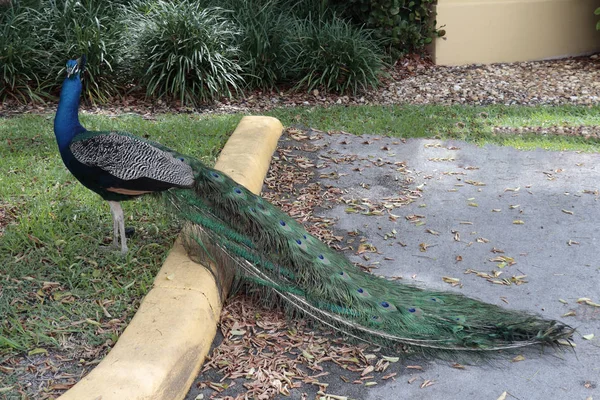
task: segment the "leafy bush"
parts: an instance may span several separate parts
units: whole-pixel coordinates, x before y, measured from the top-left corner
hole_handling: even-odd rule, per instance
[[[599,14],[600,16],[600,7],[599,7],[595,9],[594,14],[598,16]],[[600,30],[600,22],[599,20],[596,24],[596,30]]]
[[[343,2],[338,6],[331,1],[327,0],[280,0],[281,5],[280,9],[296,18],[304,20],[309,18],[325,20],[329,20],[335,17],[338,11],[342,11],[347,6],[347,2]]]
[[[246,88],[271,88],[285,81],[296,79],[299,87],[311,89],[318,87],[331,91],[352,91],[376,85],[383,58],[369,31],[355,28],[336,17],[327,0],[113,0],[13,0],[7,5],[0,4],[0,100],[14,98],[23,103],[48,98],[55,94],[63,78],[65,60],[87,54],[87,73],[84,81],[84,96],[93,102],[103,102],[130,89],[134,82],[144,89],[147,96],[177,98],[184,103],[196,104],[237,93],[244,82]]]
[[[31,8],[19,4],[15,2],[14,6],[7,5],[0,8],[0,69],[2,74],[0,82],[0,102],[11,98],[24,104],[30,101],[41,101],[46,95],[42,89],[48,75],[43,71],[47,66],[47,51],[43,49],[39,34],[35,26],[35,22],[40,16],[39,12]]]
[[[60,82],[64,77],[61,73],[68,58],[76,58],[83,54],[87,55],[86,76],[83,82],[83,94],[92,102],[104,102],[121,91],[125,82],[119,82],[117,71],[126,44],[123,36],[124,28],[118,17],[119,8],[115,7],[111,1],[95,0],[47,0],[42,2],[42,19],[36,23],[46,31],[47,48],[51,50],[51,57],[49,61],[50,70],[56,83]]]
[[[238,43],[240,49],[239,62],[242,69],[242,75],[248,87],[273,88],[283,75],[282,69],[283,57],[282,48],[285,38],[293,27],[289,12],[282,12],[280,0],[250,0],[246,1],[234,0],[222,2],[223,7],[232,10],[231,18],[241,31]]]
[[[303,19],[313,16],[320,18],[331,18],[333,14],[326,0],[196,0],[205,7],[213,7],[218,6],[231,11],[227,16],[242,32],[238,39],[239,55],[239,63],[242,68],[242,75],[246,84],[245,88],[272,88],[283,81],[286,75],[283,65],[287,59],[283,49],[286,39],[294,29],[295,19]]]
[[[378,39],[384,41],[394,55],[411,51],[419,50],[427,44],[431,43],[434,36],[443,36],[444,32],[435,30],[435,14],[432,7],[436,0],[349,0],[349,7],[345,7],[345,15],[351,18],[354,23],[363,25],[374,30],[374,36]],[[346,0],[336,0],[337,4],[347,4]]]
[[[297,87],[306,87],[309,91],[318,88],[328,91],[343,92],[350,91],[355,93],[359,90],[377,86],[379,75],[384,65],[382,52],[368,30],[355,28],[350,23],[336,17],[331,20],[319,20],[315,21],[311,19],[298,20],[293,33],[289,35],[285,47],[288,58],[286,66],[288,77],[297,81]]]
[[[235,45],[240,32],[226,16],[227,11],[219,8],[203,8],[199,2],[184,0],[177,2],[157,0],[136,3],[126,22],[132,27],[131,33],[134,40],[130,61],[136,66],[134,73],[146,91],[147,96],[159,98],[166,96],[178,98],[184,103],[196,104],[200,101],[212,100],[223,95],[231,96],[231,90],[237,91],[242,79],[240,74],[241,68],[235,61],[239,51]]]

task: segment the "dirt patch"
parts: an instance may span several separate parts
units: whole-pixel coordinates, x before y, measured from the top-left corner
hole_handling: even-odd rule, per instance
[[[2,237],[7,226],[11,224],[15,224],[17,216],[17,207],[11,205],[7,203],[0,203],[0,237]]]

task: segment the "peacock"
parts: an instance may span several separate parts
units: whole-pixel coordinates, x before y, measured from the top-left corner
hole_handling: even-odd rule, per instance
[[[109,203],[113,221],[113,244],[123,252],[127,252],[123,213],[120,202],[153,193],[162,196],[175,213],[189,225],[184,231],[186,247],[193,257],[200,260],[228,260],[236,275],[250,286],[277,297],[287,310],[307,317],[352,338],[394,348],[418,348],[434,354],[449,351],[477,352],[515,348],[535,344],[552,345],[561,340],[569,340],[575,330],[557,320],[548,320],[529,313],[508,310],[454,293],[428,290],[375,276],[362,271],[341,254],[326,246],[285,213],[232,180],[226,174],[206,166],[198,160],[153,142],[122,132],[104,132],[88,131],[79,123],[78,112],[85,58],[67,61],[66,73],[54,122],[54,129],[60,153],[66,167],[84,186],[98,194]]]

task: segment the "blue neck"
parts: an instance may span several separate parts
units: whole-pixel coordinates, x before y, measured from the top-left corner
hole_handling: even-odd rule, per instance
[[[74,136],[78,134],[87,131],[81,125],[78,118],[79,103],[82,86],[79,75],[66,78],[62,86],[59,103],[54,122],[54,130],[59,149],[62,152],[67,149]]]

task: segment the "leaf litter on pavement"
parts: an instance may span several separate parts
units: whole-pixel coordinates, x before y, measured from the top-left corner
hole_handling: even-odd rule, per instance
[[[282,311],[264,308],[247,296],[240,295],[231,300],[223,312],[221,324],[223,342],[215,348],[202,372],[219,371],[218,381],[200,381],[199,387],[213,389],[211,398],[228,399],[242,399],[249,398],[266,399],[289,395],[292,390],[304,391],[308,387],[315,389],[319,399],[347,398],[339,393],[329,393],[325,377],[329,376],[328,365],[334,364],[349,373],[339,376],[340,381],[370,387],[389,379],[395,379],[397,372],[387,372],[390,363],[400,360],[382,354],[378,348],[348,343],[326,331],[315,331],[303,321],[290,321]],[[350,250],[368,260],[368,253],[380,251],[356,230],[345,235],[333,233],[334,220],[318,216],[317,209],[334,204],[344,204],[346,213],[378,218],[388,216],[391,222],[399,222],[396,210],[412,203],[422,196],[423,186],[411,189],[406,186],[394,197],[375,199],[364,197],[352,197],[347,190],[333,185],[343,174],[318,172],[327,166],[364,161],[376,167],[392,166],[404,176],[404,184],[414,182],[405,163],[394,162],[379,158],[367,158],[354,155],[342,155],[321,149],[314,142],[314,133],[295,132],[289,136],[294,142],[278,149],[266,181],[267,190],[262,195],[304,224],[311,233],[338,250]],[[498,268],[488,272],[467,269],[464,274],[474,274],[493,284],[510,286],[527,283],[527,275],[505,273],[517,261],[496,246],[490,249],[494,256],[486,259]],[[407,213],[403,219],[416,227],[425,225],[426,215]],[[462,280],[451,276],[442,276],[441,280],[453,286],[463,286]],[[477,235],[470,244],[490,245],[489,239]],[[464,181],[481,191],[486,183],[476,180]],[[394,229],[381,235],[385,240],[395,239],[398,232]],[[442,237],[439,231],[427,227],[424,231],[434,238]],[[421,378],[421,389],[433,385],[435,381]],[[426,243],[419,243],[420,252],[426,252],[434,245]],[[452,236],[457,243],[463,243],[458,230],[452,230]],[[595,306],[595,302],[583,297],[580,303]],[[521,188],[507,188],[506,192],[518,193]],[[480,167],[466,166],[465,171],[476,171]],[[371,190],[371,184],[360,184],[363,190]],[[463,260],[462,256],[452,256],[455,263]],[[472,225],[472,221],[460,221],[460,225]],[[364,167],[354,167],[355,172],[361,173]],[[368,272],[375,266],[361,266]],[[593,334],[587,334],[586,339],[593,340]],[[457,369],[463,369],[462,364],[455,364]],[[408,382],[414,382],[418,377],[411,377]],[[521,208],[517,205],[509,208],[517,210]],[[316,132],[320,139],[324,133]],[[373,141],[364,141],[365,146]],[[450,177],[455,174],[442,173]],[[305,392],[302,398],[308,398]]]

